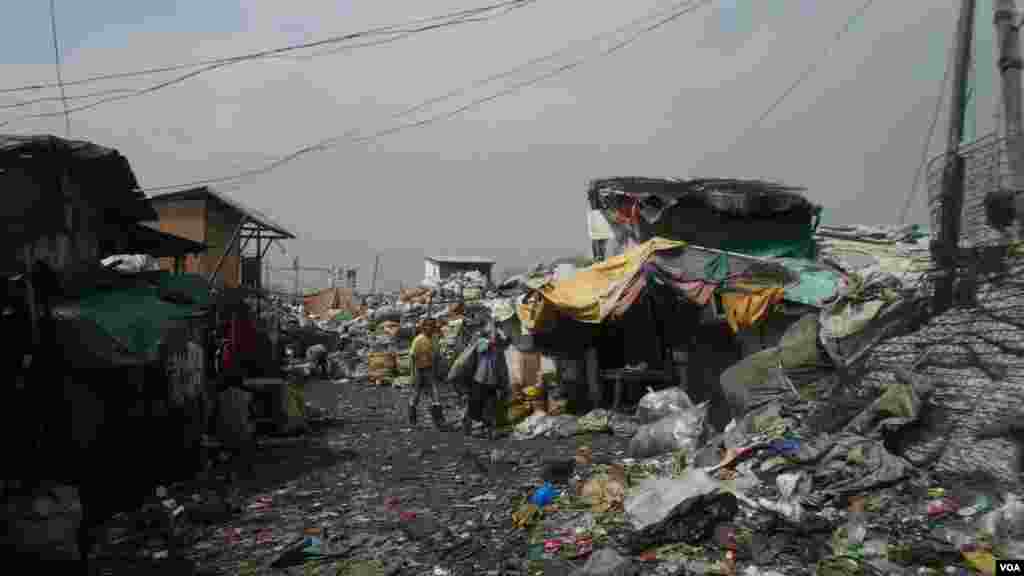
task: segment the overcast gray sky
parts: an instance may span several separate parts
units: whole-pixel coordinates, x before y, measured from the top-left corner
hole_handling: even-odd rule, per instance
[[[296,254],[310,266],[357,265],[363,286],[368,288],[375,250],[382,254],[381,287],[391,288],[423,278],[423,253],[490,255],[502,269],[588,251],[584,193],[587,180],[607,175],[765,177],[808,187],[808,196],[825,206],[830,222],[894,223],[912,183],[956,24],[953,0],[879,0],[838,44],[831,41],[863,0],[718,0],[608,57],[595,57],[582,67],[449,120],[363,144],[350,144],[307,156],[268,175],[245,180],[227,193],[296,229],[302,239],[288,243],[288,255],[271,250],[273,265],[284,266]],[[356,128],[367,134],[396,124],[387,117],[406,107],[612,29],[669,4],[666,0],[541,0],[490,22],[425,33],[393,44],[308,60],[280,59],[242,63],[158,92],[73,115],[72,136],[117,148],[129,158],[143,187],[224,175],[263,164],[300,147]],[[485,5],[494,0],[287,0],[199,1],[195,0],[56,1],[66,79],[231,55]],[[0,75],[3,87],[55,80],[47,1],[21,2],[16,15],[0,21]],[[993,127],[992,56],[979,53],[978,134]],[[741,134],[831,44],[831,58],[753,133]],[[2,129],[10,132],[63,134],[62,118],[18,121]],[[164,76],[69,88],[69,94],[147,85]],[[420,118],[444,111],[507,86],[499,83],[426,111]],[[2,118],[60,109],[56,102],[2,112]],[[914,222],[927,222],[923,191],[911,212]],[[559,64],[600,50],[603,46],[583,44]],[[947,120],[944,111],[931,152],[939,152]],[[20,93],[0,96],[4,104],[41,95]],[[978,24],[991,27],[990,11]],[[308,284],[326,282],[310,273]]]

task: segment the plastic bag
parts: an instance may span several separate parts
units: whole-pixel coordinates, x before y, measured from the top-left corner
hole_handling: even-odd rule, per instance
[[[704,402],[685,411],[674,414],[653,423],[641,427],[630,442],[628,453],[630,458],[648,458],[669,452],[683,450],[693,455],[701,446],[707,434],[707,422],[710,402]]]
[[[782,403],[800,399],[794,385],[782,368],[779,348],[772,347],[753,354],[726,369],[720,377],[720,386],[730,408],[732,417],[738,419],[748,412],[775,402]]]
[[[640,574],[639,568],[628,558],[623,557],[614,550],[609,548],[604,548],[594,552],[584,566],[573,571],[570,576],[635,576]]]
[[[738,511],[738,502],[733,494],[719,490],[720,484],[702,470],[690,468],[680,479],[657,478],[644,481],[625,502],[625,510],[634,530],[627,537],[626,547],[633,555],[664,544],[681,542],[694,545],[709,538],[718,524],[730,521]]]
[[[641,424],[649,424],[672,414],[682,412],[693,407],[693,403],[684,390],[678,387],[671,387],[666,389],[658,391],[648,388],[649,392],[643,396],[638,405],[637,416]]]
[[[719,489],[720,483],[703,470],[690,468],[681,478],[650,478],[641,482],[625,501],[625,512],[634,529],[641,530],[665,519],[673,509],[687,499],[711,494]]]

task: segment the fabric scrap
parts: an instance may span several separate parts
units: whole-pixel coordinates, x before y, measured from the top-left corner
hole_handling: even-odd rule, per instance
[[[783,299],[785,291],[783,287],[761,287],[753,286],[743,283],[739,283],[735,286],[744,292],[730,292],[722,294],[722,302],[730,328],[736,333],[753,326],[765,316],[773,306]]]

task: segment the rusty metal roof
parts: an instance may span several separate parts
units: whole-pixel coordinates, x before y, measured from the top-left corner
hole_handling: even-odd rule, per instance
[[[285,227],[259,211],[248,207],[223,193],[216,191],[208,186],[204,186],[187,190],[158,195],[148,198],[151,204],[156,205],[180,200],[199,199],[211,199],[239,213],[253,224],[282,236],[282,239],[295,239],[296,235]]]

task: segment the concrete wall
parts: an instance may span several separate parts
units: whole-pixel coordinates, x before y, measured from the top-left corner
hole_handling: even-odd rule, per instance
[[[490,282],[493,265],[489,264],[459,263],[453,263],[443,262],[438,264],[440,279],[446,279],[454,274],[472,271],[477,271],[484,275]]]

